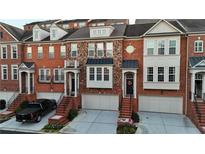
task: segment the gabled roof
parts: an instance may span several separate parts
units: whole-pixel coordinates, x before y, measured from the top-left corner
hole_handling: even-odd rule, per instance
[[[108,65],[113,64],[113,59],[111,58],[102,58],[100,59],[87,59],[87,63],[85,64],[90,65]]]
[[[90,39],[90,31],[89,27],[85,27],[81,28],[76,31],[72,34],[71,35],[69,38],[70,39]],[[125,31],[126,27],[126,25],[122,24],[120,25],[113,25],[114,29],[111,35],[109,36],[112,37],[117,37],[124,36]]]
[[[123,60],[122,64],[122,68],[138,68],[138,64],[137,60]]]
[[[199,56],[195,57],[190,57],[189,59],[189,63],[191,67],[194,67],[198,65],[196,64],[199,64],[203,61],[205,60],[205,56]]]
[[[7,31],[8,31],[8,33],[18,41],[20,40],[24,33],[25,32],[21,29],[8,24],[1,22],[0,21],[0,25]]]
[[[32,22],[25,25],[26,26],[30,25],[43,24],[51,24],[59,21],[59,19],[53,19],[55,20],[50,20],[40,21]]]
[[[89,20],[90,19],[73,19],[71,20],[62,20],[57,23],[60,24],[67,24],[73,22],[85,22]]]
[[[33,62],[22,62],[20,66],[20,67],[25,66],[29,69],[33,66],[34,66],[35,63]]]

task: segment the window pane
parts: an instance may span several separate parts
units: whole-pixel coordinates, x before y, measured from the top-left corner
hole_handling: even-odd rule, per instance
[[[113,43],[111,42],[107,43],[106,44],[106,56],[108,57],[112,57],[113,55]]]
[[[42,47],[38,47],[38,58],[41,59],[43,58],[43,48]]]
[[[170,40],[169,43],[169,54],[176,54],[176,40]]]
[[[98,43],[97,46],[97,56],[99,57],[103,57],[104,55],[104,50],[103,43]]]
[[[164,67],[158,67],[158,81],[164,81]]]
[[[164,55],[165,45],[165,41],[163,40],[161,41],[159,41],[158,44],[158,54],[160,55]]]
[[[109,69],[108,68],[104,68],[104,81],[109,81]]]
[[[147,70],[147,81],[153,81],[153,67],[148,67]]]
[[[55,47],[51,46],[49,48],[49,58],[52,59],[54,58],[54,48]]]
[[[77,44],[71,44],[71,57],[76,57],[77,55]]]
[[[88,57],[94,57],[95,55],[95,44],[93,43],[89,43],[88,46]]]
[[[94,80],[94,76],[95,72],[94,68],[90,68],[89,71],[90,77],[89,75],[89,80],[93,81]]]
[[[61,58],[65,58],[66,56],[66,46],[61,46],[60,50],[61,48],[60,52],[60,56]]]
[[[149,55],[153,55],[154,53],[154,41],[148,41],[147,44],[147,54]]]
[[[175,67],[169,67],[169,82],[175,82]]]

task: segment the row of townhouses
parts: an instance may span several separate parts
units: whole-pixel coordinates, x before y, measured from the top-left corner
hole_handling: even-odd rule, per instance
[[[130,25],[128,19],[99,19],[91,20],[87,19],[69,20],[52,20],[35,22],[25,25],[23,30],[5,23],[0,23],[0,99],[5,99],[9,105],[6,113],[12,114],[23,100],[33,100],[39,98],[49,98],[56,99],[58,106],[55,115],[49,119],[49,122],[58,121],[63,123],[68,110],[73,107],[91,109],[114,110],[118,110],[121,117],[130,117],[132,112],[145,111],[183,114],[188,116],[201,129],[205,124],[205,55],[203,42],[205,41],[205,20],[192,20],[188,19],[184,20],[136,20],[136,24]]]

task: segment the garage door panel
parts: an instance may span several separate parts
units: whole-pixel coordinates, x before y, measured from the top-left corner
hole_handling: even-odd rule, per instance
[[[82,97],[82,108],[89,109],[93,109],[110,110],[118,110],[119,101],[119,97],[115,95],[97,95],[83,94]]]
[[[139,96],[139,111],[145,111],[160,112],[171,113],[175,113],[182,114],[183,112],[183,98],[181,97],[170,97],[152,96]]]

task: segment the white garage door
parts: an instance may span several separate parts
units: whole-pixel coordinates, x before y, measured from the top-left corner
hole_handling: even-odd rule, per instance
[[[171,113],[175,113],[182,114],[183,112],[183,98],[181,97],[171,97],[147,96],[139,96],[139,111],[145,111],[158,112]]]
[[[97,95],[83,94],[82,97],[82,108],[87,109],[93,109],[110,110],[118,110],[119,102],[119,97],[115,95]]]

